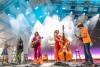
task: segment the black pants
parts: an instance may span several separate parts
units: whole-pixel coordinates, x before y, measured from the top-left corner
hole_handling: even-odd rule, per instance
[[[20,63],[21,63],[21,57],[22,51],[17,51],[16,58],[17,58],[17,62]]]

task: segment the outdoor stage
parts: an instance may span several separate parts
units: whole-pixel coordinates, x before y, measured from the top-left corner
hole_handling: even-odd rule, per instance
[[[100,67],[100,60],[94,60],[94,64],[83,64],[84,60],[83,62],[79,62],[75,63],[74,61],[68,62],[64,62],[56,64],[54,64],[54,61],[49,61],[45,62],[41,65],[34,64],[30,63],[28,63],[24,64],[26,63],[17,65],[13,64],[11,64],[7,65],[9,64],[1,65],[0,66],[1,67]]]
[[[0,67],[100,67],[100,0],[0,0]],[[56,38],[60,39],[60,46],[65,45],[69,45],[67,46],[66,46],[66,52],[65,49],[64,48],[64,52],[60,49],[56,51],[58,52],[59,58],[63,56],[60,55],[60,50],[62,51],[64,55],[64,59],[66,60],[65,55],[65,51],[66,53],[66,57],[69,53],[72,58],[70,59],[72,60],[71,62],[67,62],[59,63],[55,65],[54,62],[56,54],[55,48],[56,46],[55,30],[59,30],[59,35],[62,37]],[[34,40],[35,35],[33,34],[36,32],[40,33],[39,34],[39,41],[36,36],[36,38],[39,42],[41,46],[40,49],[34,50],[34,48],[32,47]],[[35,59],[34,55],[36,52],[37,59],[40,59],[42,56],[43,60],[46,58],[49,60],[47,62],[46,60],[43,64],[39,65],[33,64],[31,60]],[[85,55],[89,54],[89,51],[91,54],[94,62],[95,63],[91,65],[82,64],[84,63],[84,59],[87,57]],[[18,50],[18,45],[22,45],[23,46],[19,49],[22,51],[21,58],[21,64],[16,64],[18,60],[19,55],[16,54],[20,54]],[[82,27],[83,26],[87,29],[86,32],[82,33],[78,26],[79,23],[82,23]],[[88,44],[89,42],[90,44],[90,49],[84,47],[84,43]],[[79,62],[78,60],[76,63],[74,59],[81,59],[83,60]],[[68,40],[68,44],[63,44],[66,42],[66,38]],[[3,60],[8,64],[2,64]],[[89,56],[87,59],[90,61]],[[84,42],[84,38],[85,40],[86,42]],[[87,39],[88,40],[90,41],[87,42]],[[41,56],[39,57],[39,55],[43,55]],[[4,58],[4,56],[6,57],[8,58]],[[67,48],[68,48],[69,48],[68,51]],[[27,63],[25,61],[26,59]]]

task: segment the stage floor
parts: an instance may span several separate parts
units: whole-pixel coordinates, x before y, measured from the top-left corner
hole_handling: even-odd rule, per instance
[[[66,62],[60,63],[57,65],[54,64],[54,61],[51,61],[45,62],[41,65],[31,64],[32,63],[22,64],[17,65],[13,64],[8,64],[10,65],[6,64],[4,65],[0,64],[0,67],[100,67],[100,60],[94,60],[94,64],[92,65],[87,65],[82,63],[84,62],[79,62],[75,63],[74,61],[70,62]]]

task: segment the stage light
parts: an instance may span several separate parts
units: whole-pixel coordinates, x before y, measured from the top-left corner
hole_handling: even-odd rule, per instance
[[[40,7],[37,7],[39,6],[35,7],[35,11],[36,10]]]
[[[56,10],[56,14],[57,13],[60,11]]]
[[[10,10],[9,9],[5,9],[5,15],[6,13],[9,17],[10,15]]]
[[[20,6],[18,0],[15,4],[14,2],[15,9],[16,8],[18,11]]]
[[[45,12],[45,15],[50,15],[50,12]]]
[[[17,10],[19,10],[19,7],[17,7]]]
[[[7,15],[10,16],[9,12]]]
[[[84,16],[86,13],[83,13]]]
[[[33,20],[32,23],[35,23]]]
[[[87,9],[82,10],[85,11],[87,11]]]
[[[25,0],[27,4],[28,2],[29,4],[29,0]]]
[[[63,7],[61,8],[64,10],[67,8]]]
[[[70,14],[71,15],[74,13],[71,11]]]
[[[25,14],[28,15],[31,13],[28,11],[27,10]]]
[[[42,18],[42,16],[39,16],[39,18]]]
[[[83,10],[84,13],[88,13],[88,9],[90,9],[88,7],[84,7]]]
[[[26,1],[27,5],[29,2],[30,1]]]
[[[98,16],[99,18],[100,14],[97,14],[97,18]]]

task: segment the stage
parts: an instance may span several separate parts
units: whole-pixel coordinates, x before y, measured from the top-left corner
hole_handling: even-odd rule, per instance
[[[0,67],[100,67],[100,0],[0,0]],[[40,65],[36,64],[34,64],[33,65],[32,60],[36,58],[36,63],[38,59],[39,61],[40,59],[39,64],[43,58],[44,61],[45,57],[48,61],[42,62],[44,63]],[[69,61],[71,60],[71,62],[62,62],[63,63],[54,64],[54,59],[55,61],[57,57],[57,60],[67,60],[67,57]],[[82,60],[84,59],[87,61],[91,61],[91,63],[92,63],[92,57],[95,64],[82,64],[86,61]],[[8,64],[4,64],[2,63],[3,61],[7,63]],[[76,62],[75,58],[79,60]],[[31,47],[35,45],[37,46],[35,47]],[[15,63],[20,63],[21,61],[21,64],[17,64]],[[79,59],[82,59],[80,62]],[[86,45],[87,43],[88,45],[88,46]],[[25,61],[26,59],[27,63]],[[56,46],[57,44],[57,48]],[[35,49],[36,47],[36,51]]]
[[[67,62],[61,62],[63,63],[59,62],[58,64],[54,64],[54,61],[47,61],[40,65],[38,64],[34,64],[30,62],[28,63],[24,63],[16,65],[17,64],[2,64],[4,65],[0,64],[0,67],[100,67],[100,60],[94,60],[94,64],[84,64],[82,60],[82,62],[73,62],[75,61]]]

